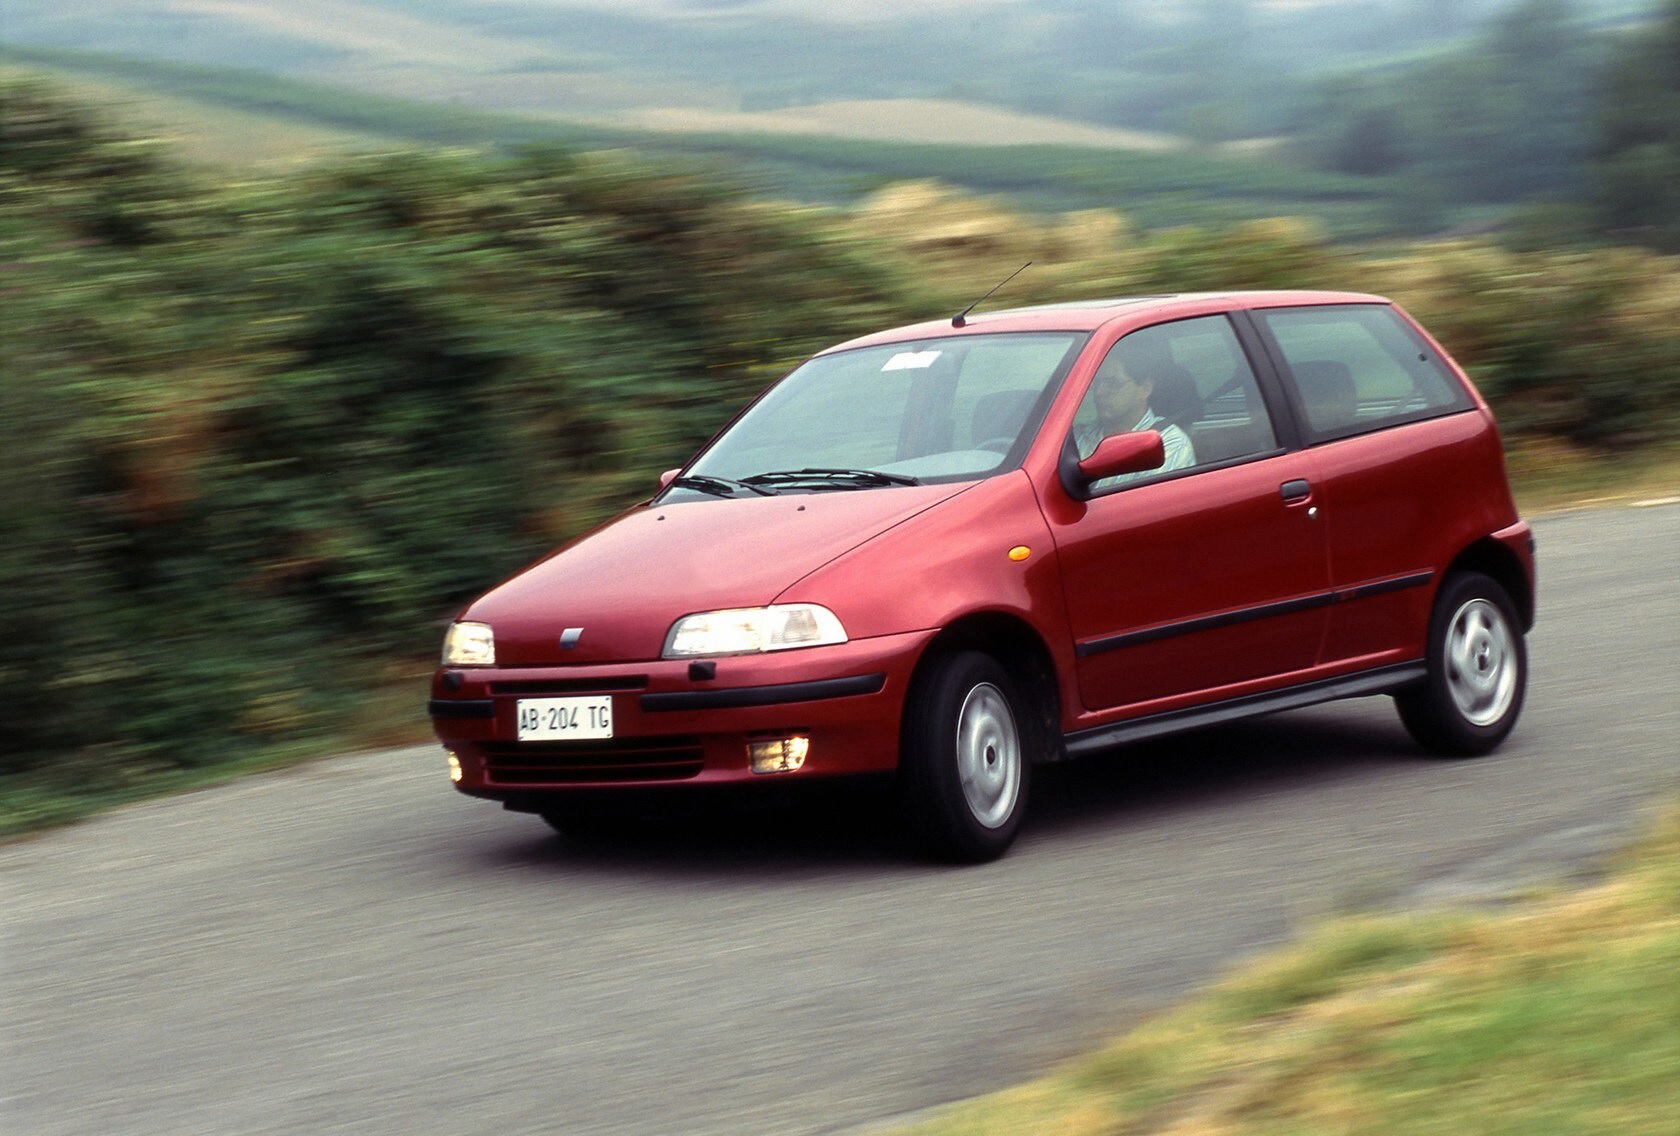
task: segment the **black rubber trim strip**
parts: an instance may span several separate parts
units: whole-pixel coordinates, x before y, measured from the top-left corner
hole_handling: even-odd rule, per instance
[[[1427,586],[1434,578],[1434,572],[1427,570],[1388,580],[1360,585],[1338,592],[1338,599],[1345,602],[1412,588]]]
[[[1158,714],[1064,735],[1065,752],[1072,757],[1130,742],[1251,717],[1258,714],[1294,709],[1342,698],[1389,693],[1426,678],[1427,666],[1421,660],[1215,703],[1211,705]]]
[[[431,699],[428,703],[428,710],[431,717],[436,718],[465,719],[490,719],[495,717],[495,702],[491,699]]]
[[[1139,631],[1122,633],[1090,640],[1076,645],[1076,656],[1085,658],[1123,647],[1157,641],[1167,638],[1230,626],[1259,619],[1290,614],[1340,602],[1347,602],[1411,588],[1426,586],[1434,579],[1434,572],[1426,570],[1401,577],[1210,616],[1201,617]]]
[[[836,679],[711,690],[653,693],[641,694],[640,710],[650,713],[764,706],[822,700],[877,693],[885,686],[885,673],[874,673]]]
[[[1337,593],[1332,591],[1315,594],[1215,615],[1195,618],[1144,630],[1117,634],[1090,640],[1076,645],[1076,656],[1083,658],[1125,647],[1281,615],[1291,614],[1337,603]]]

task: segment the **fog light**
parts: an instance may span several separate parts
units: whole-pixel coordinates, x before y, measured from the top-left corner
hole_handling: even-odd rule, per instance
[[[803,765],[809,749],[809,739],[801,735],[789,738],[749,742],[748,748],[752,772],[756,774],[765,774],[795,771]]]
[[[452,751],[446,751],[449,774],[451,782],[459,783],[463,776],[463,770],[457,755]]]

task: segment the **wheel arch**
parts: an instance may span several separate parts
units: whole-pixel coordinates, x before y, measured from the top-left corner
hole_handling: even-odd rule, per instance
[[[996,659],[1017,685],[1023,699],[1027,700],[1033,729],[1039,741],[1038,756],[1039,761],[1059,761],[1065,757],[1060,720],[1060,686],[1051,652],[1033,627],[1022,618],[1003,612],[980,612],[964,616],[947,626],[925,647],[912,676],[912,685],[941,657],[965,650],[980,651]]]
[[[1493,537],[1483,537],[1460,552],[1449,565],[1442,581],[1459,571],[1479,572],[1491,578],[1501,585],[1517,607],[1524,632],[1531,630],[1535,620],[1535,595],[1529,577],[1516,553]]]

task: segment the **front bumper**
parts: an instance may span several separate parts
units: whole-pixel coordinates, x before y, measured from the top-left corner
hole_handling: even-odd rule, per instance
[[[506,801],[527,799],[532,795],[631,787],[675,788],[885,772],[896,768],[904,694],[917,659],[934,633],[930,630],[791,651],[708,660],[698,666],[685,660],[579,666],[487,668],[444,667],[434,676],[430,706],[435,735],[460,763],[458,789],[471,795]],[[520,698],[604,694],[613,698],[613,738],[596,741],[518,742],[517,705]],[[764,775],[751,772],[748,743],[795,735],[810,738],[809,754],[797,772]]]

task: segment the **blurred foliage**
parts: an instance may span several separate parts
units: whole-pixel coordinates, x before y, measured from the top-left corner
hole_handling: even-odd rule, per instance
[[[349,159],[282,177],[216,186],[35,83],[9,81],[0,92],[0,445],[12,463],[0,495],[0,682],[23,695],[0,721],[0,773],[31,771],[95,790],[338,735],[395,659],[424,660],[454,606],[534,556],[650,492],[658,471],[679,464],[748,398],[811,352],[852,334],[962,308],[1028,259],[1036,263],[988,306],[1111,294],[1242,287],[1342,287],[1388,292],[1412,309],[1470,366],[1509,428],[1582,445],[1629,447],[1673,434],[1680,400],[1680,269],[1648,252],[1515,252],[1468,242],[1374,254],[1339,248],[1309,222],[1282,220],[1144,232],[1108,210],[1037,218],[927,182],[890,186],[849,212],[755,202],[726,184],[605,157],[542,150],[505,161],[452,152]]]
[[[1457,48],[1409,62],[1349,69],[1321,81],[1302,106],[1290,133],[1297,151],[1317,168],[1395,184],[1393,222],[1401,231],[1438,232],[1460,217],[1465,203],[1529,203],[1568,221],[1553,231],[1553,242],[1589,243],[1606,235],[1672,252],[1680,251],[1680,0],[1664,0],[1653,21],[1595,29],[1571,0],[1522,0],[1486,23],[1477,36]],[[1512,242],[1531,245],[1533,212],[1519,211],[1513,221]]]
[[[1607,72],[1601,104],[1595,167],[1597,174],[1597,199],[1606,225],[1615,232],[1670,251],[1680,251],[1680,0],[1668,0],[1657,23],[1626,41]]]
[[[1451,51],[1389,67],[1350,70],[1322,81],[1303,106],[1295,133],[1302,151],[1321,168],[1365,176],[1402,175],[1433,200],[1410,202],[1412,227],[1438,227],[1443,202],[1516,202],[1542,196],[1565,197],[1579,195],[1582,161],[1591,143],[1594,92],[1605,44],[1604,36],[1589,34],[1570,0],[1523,0],[1491,20],[1478,35]]]

